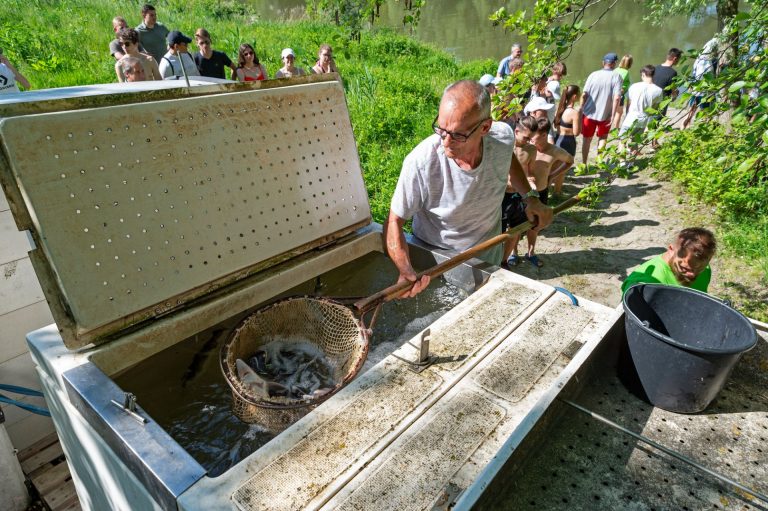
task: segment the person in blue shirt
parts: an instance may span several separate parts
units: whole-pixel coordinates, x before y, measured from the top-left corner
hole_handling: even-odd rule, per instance
[[[510,68],[510,62],[515,59],[521,59],[522,53],[522,48],[520,44],[514,43],[511,47],[511,54],[501,60],[498,68],[496,76],[503,79],[510,74],[512,74],[514,70]]]

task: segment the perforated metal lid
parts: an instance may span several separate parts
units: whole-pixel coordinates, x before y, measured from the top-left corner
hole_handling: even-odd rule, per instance
[[[293,256],[347,234],[370,221],[370,211],[342,86],[336,80],[189,98],[12,117],[0,121],[3,156],[0,175],[20,229],[30,229],[38,246],[30,255],[67,346],[73,348],[99,340],[152,317],[180,307],[197,298]]]

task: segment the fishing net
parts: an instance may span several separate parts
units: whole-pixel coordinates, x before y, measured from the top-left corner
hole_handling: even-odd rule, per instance
[[[293,422],[339,390],[356,376],[366,359],[368,348],[368,337],[367,332],[349,308],[328,299],[305,297],[295,297],[278,301],[248,316],[234,331],[221,349],[221,368],[233,394],[233,413],[241,420],[247,423],[259,423],[272,430],[279,430]],[[301,396],[293,395],[267,395],[257,392],[249,382],[244,382],[238,371],[238,361],[250,360],[254,355],[268,351],[277,340],[283,346],[312,344],[322,354],[323,364],[335,384],[319,393]]]

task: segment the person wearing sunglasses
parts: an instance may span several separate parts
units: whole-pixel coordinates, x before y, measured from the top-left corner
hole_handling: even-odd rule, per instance
[[[198,28],[194,35],[199,51],[193,55],[194,60],[202,76],[225,79],[225,68],[230,68],[233,73],[236,71],[236,67],[227,54],[221,51],[213,50],[212,46],[210,33],[205,28]]]
[[[138,33],[135,29],[129,28],[123,28],[118,33],[118,39],[123,50],[123,56],[115,63],[115,70],[119,83],[129,81],[125,72],[124,59],[131,58],[140,62],[143,69],[143,76],[142,80],[160,80],[162,79],[157,62],[150,55],[139,52]]]
[[[129,28],[125,19],[121,16],[115,16],[112,21],[113,30],[116,38],[110,42],[109,46],[110,54],[114,57],[116,61],[121,59],[125,54],[118,35],[121,29]],[[142,53],[146,53],[145,49],[139,43],[138,47],[138,51]]]
[[[501,207],[508,181],[519,194],[515,208],[522,214],[513,226],[528,218],[538,231],[552,222],[552,209],[540,203],[536,190],[531,188],[515,152],[515,136],[510,125],[493,121],[490,116],[490,96],[481,84],[473,80],[463,80],[448,86],[444,92],[432,127],[435,134],[422,141],[405,159],[393,197],[385,231],[387,252],[399,271],[399,282],[410,281],[415,283],[402,297],[415,296],[429,285],[429,276],[418,279],[411,263],[403,231],[404,222],[413,218],[413,233],[421,241],[450,253],[463,251],[501,233]],[[481,259],[497,266],[501,263],[503,250],[500,244],[480,255]]]
[[[238,56],[238,66],[233,74],[233,80],[236,76],[237,81],[243,82],[250,81],[258,81],[267,79],[267,71],[264,65],[260,63],[254,49],[250,44],[244,43],[239,47]]]

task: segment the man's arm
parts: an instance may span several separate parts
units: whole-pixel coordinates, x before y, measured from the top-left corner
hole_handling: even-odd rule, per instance
[[[612,106],[612,114],[620,111],[620,102],[621,96],[619,95],[615,95],[613,99]],[[612,129],[618,129],[619,127],[619,123],[618,119],[615,115],[614,118],[617,119],[613,124]]]
[[[561,174],[571,168],[575,160],[573,156],[566,151],[556,146],[554,147],[560,151],[554,151],[553,155],[554,159],[553,163],[550,169],[548,180],[548,184],[551,184],[554,179]]]
[[[422,291],[429,285],[430,277],[426,275],[417,281],[417,275],[411,264],[409,253],[403,230],[404,220],[391,211],[384,227],[384,236],[386,244],[386,249],[389,256],[398,269],[400,274],[398,282],[409,281],[415,283],[410,289],[399,297],[403,298],[407,298],[415,296]]]
[[[523,200],[527,203],[525,211],[530,222],[534,225],[533,230],[538,231],[546,227],[552,222],[553,214],[552,209],[541,203],[537,197],[527,197]],[[524,198],[531,189],[530,184],[516,155],[513,153],[512,160],[509,172],[509,182]]]

